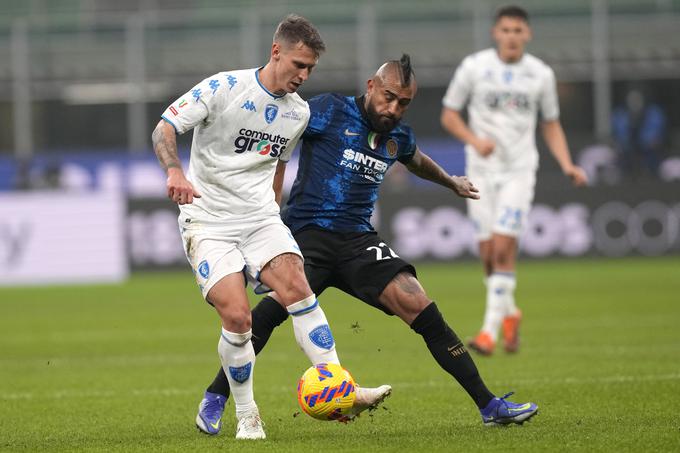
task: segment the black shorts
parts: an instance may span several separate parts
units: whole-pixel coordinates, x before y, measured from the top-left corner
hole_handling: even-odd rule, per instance
[[[379,302],[379,296],[391,280],[400,272],[408,272],[416,277],[416,270],[412,265],[397,256],[375,232],[339,233],[311,227],[297,231],[294,235],[305,259],[305,272],[312,290],[319,296],[327,287],[334,287],[392,315],[393,313]]]

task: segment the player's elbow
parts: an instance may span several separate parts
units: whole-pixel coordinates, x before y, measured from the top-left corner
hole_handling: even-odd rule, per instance
[[[455,133],[456,127],[456,121],[458,113],[457,112],[446,107],[443,107],[441,112],[440,119],[440,123],[442,128],[450,133]]]
[[[169,134],[174,135],[174,129],[172,125],[165,121],[166,120],[161,119],[153,131],[151,136],[153,145],[163,141],[165,137]]]
[[[443,109],[442,107],[440,118],[440,125],[445,129],[447,129],[447,123],[448,109],[444,107]]]

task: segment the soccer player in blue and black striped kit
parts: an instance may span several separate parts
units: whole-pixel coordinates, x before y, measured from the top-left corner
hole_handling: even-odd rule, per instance
[[[335,94],[323,94],[309,100],[311,117],[303,136],[298,173],[282,216],[302,251],[306,276],[315,294],[321,294],[327,287],[335,287],[389,314],[398,316],[422,337],[437,363],[457,380],[479,407],[483,422],[488,425],[522,423],[537,413],[538,408],[534,403],[515,404],[488,391],[464,345],[443,318],[435,303],[426,294],[416,277],[415,268],[397,255],[380,237],[370,223],[379,188],[389,167],[398,161],[418,176],[447,187],[463,198],[478,199],[477,188],[465,177],[451,176],[417,147],[413,130],[401,120],[416,92],[417,86],[408,54],[400,59],[386,62],[367,83],[367,93],[358,97],[348,97]],[[276,293],[270,293],[252,311],[253,345],[256,353],[262,350],[274,329],[288,318],[287,310],[276,301]],[[215,379],[208,388],[198,414],[212,429],[203,432],[218,434],[221,416],[229,391],[226,377],[221,367]],[[282,174],[274,182],[276,192],[280,197]]]

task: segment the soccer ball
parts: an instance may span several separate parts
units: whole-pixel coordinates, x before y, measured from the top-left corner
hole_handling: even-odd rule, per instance
[[[348,371],[338,364],[328,363],[319,363],[305,371],[298,383],[297,391],[299,404],[303,411],[315,419],[324,420],[336,420],[341,419],[348,414],[354,403],[356,397],[354,380]]]

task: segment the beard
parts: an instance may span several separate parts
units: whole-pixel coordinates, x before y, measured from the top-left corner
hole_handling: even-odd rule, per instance
[[[399,120],[393,117],[379,114],[370,103],[366,106],[366,110],[371,127],[375,132],[380,133],[385,133],[389,132],[395,128],[398,124]]]

